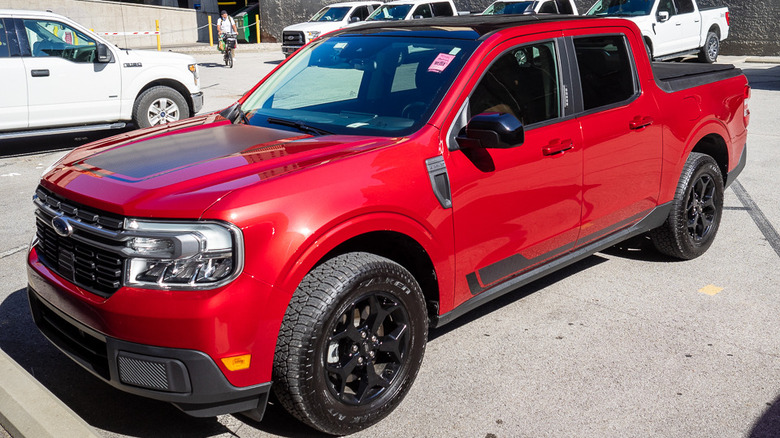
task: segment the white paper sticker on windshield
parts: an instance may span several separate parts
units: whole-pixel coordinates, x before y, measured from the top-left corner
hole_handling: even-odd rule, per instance
[[[338,42],[340,43],[336,43],[334,46],[335,49],[342,49],[346,47],[347,45],[347,43],[345,42]]]
[[[433,72],[440,73],[444,71],[452,61],[456,57],[450,54],[440,53],[428,68],[428,72]]]

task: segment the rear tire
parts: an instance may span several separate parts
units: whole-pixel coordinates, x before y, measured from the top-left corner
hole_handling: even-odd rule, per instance
[[[367,253],[348,253],[329,260],[312,270],[296,289],[282,323],[274,359],[274,391],[281,404],[295,417],[319,431],[337,435],[352,433],[370,426],[385,417],[400,403],[413,383],[422,362],[427,334],[427,313],[422,292],[417,282],[407,270],[388,259]]]
[[[701,62],[712,63],[716,62],[719,54],[720,42],[718,35],[714,32],[708,32],[705,42],[704,46],[700,47],[699,59]]]
[[[661,253],[680,259],[687,260],[700,256],[710,247],[717,233],[722,214],[724,191],[724,183],[721,172],[716,162],[710,156],[698,153],[691,153],[683,169],[672,204],[672,209],[665,223],[660,227],[650,231],[649,235],[655,246]]]

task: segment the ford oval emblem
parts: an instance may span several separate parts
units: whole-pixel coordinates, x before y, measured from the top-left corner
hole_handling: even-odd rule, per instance
[[[73,228],[68,220],[62,216],[57,216],[52,219],[51,224],[57,234],[63,237],[70,237],[73,233]]]

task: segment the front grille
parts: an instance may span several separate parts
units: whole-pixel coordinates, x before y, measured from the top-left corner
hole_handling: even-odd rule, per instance
[[[299,31],[285,31],[283,33],[282,42],[284,46],[301,46],[304,44],[305,40],[303,32]]]
[[[117,237],[123,226],[123,218],[96,210],[87,208],[59,197],[40,186],[36,192],[36,221],[38,242],[36,248],[41,261],[45,266],[76,285],[100,296],[110,296],[122,286],[125,259],[121,251],[125,246]],[[57,233],[52,223],[53,219],[60,216],[67,218],[73,229],[71,235],[63,236]]]

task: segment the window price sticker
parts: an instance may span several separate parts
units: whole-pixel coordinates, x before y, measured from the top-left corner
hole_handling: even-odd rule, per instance
[[[429,67],[428,72],[440,73],[444,71],[456,56],[450,54],[440,53],[435,59]]]

